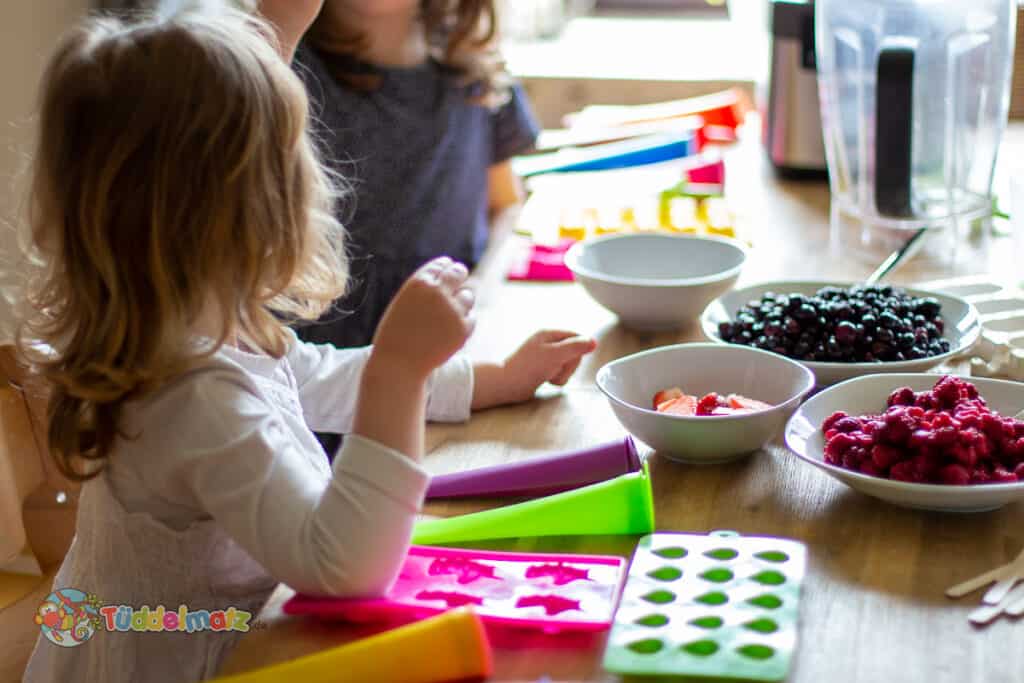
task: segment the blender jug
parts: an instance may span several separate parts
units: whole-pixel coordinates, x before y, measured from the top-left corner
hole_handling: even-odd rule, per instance
[[[1016,0],[816,0],[816,43],[820,102],[832,196],[831,218],[833,244],[876,255],[900,247],[918,228],[940,230],[955,244],[960,227],[991,214],[990,192],[998,147],[1007,120],[1016,20]]]

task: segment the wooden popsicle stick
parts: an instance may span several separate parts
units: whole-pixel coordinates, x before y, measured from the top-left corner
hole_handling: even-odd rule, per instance
[[[1024,549],[1016,558],[1007,564],[984,573],[947,589],[946,595],[951,598],[959,598],[992,582],[998,582],[1016,577],[1016,579],[1024,579]],[[1012,587],[1012,582],[1006,590]]]
[[[1005,611],[1009,616],[1018,617],[1024,615],[1024,598],[1008,606]]]
[[[982,600],[984,604],[996,605],[1003,601],[1017,582],[1024,578],[1024,577],[1014,574],[996,582],[985,594]]]
[[[991,622],[997,618],[1002,614],[1003,610],[1002,606],[996,606],[986,605],[973,610],[968,616],[969,621],[977,625],[985,625]]]
[[[980,625],[989,623],[1005,612],[1014,616],[1018,616],[1024,612],[1024,583],[1017,586],[1006,594],[998,605],[985,605],[973,611],[968,617],[971,622]]]
[[[995,581],[999,581],[1004,579],[1013,565],[1005,565],[986,572],[973,578],[951,587],[946,590],[946,595],[951,598],[957,598],[962,597]]]

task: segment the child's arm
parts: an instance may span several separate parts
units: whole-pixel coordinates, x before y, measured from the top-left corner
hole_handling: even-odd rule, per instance
[[[433,373],[427,383],[426,420],[461,422],[469,418],[471,411],[530,400],[539,386],[546,382],[564,386],[578,366],[583,356],[596,348],[596,342],[567,331],[549,330],[534,334],[502,363],[471,363],[465,355],[458,355]],[[299,381],[300,396],[307,422],[313,430],[340,433],[350,433],[353,422],[354,398],[349,388],[357,385],[379,388],[385,406],[392,396],[403,391],[402,382],[390,379],[384,372],[371,372],[366,360],[372,347],[356,349],[338,349],[329,345],[315,345],[296,342],[289,356]]]
[[[291,62],[299,42],[321,10],[324,0],[261,0],[259,4],[259,13],[272,24],[276,31],[282,54],[286,61]]]
[[[371,595],[386,592],[399,571],[430,476],[416,462],[422,454],[425,389],[428,375],[463,345],[471,330],[472,296],[464,289],[465,267],[438,259],[420,270],[400,291],[378,328],[377,345],[366,365],[353,433],[347,437],[330,471],[314,439],[294,417],[271,407],[251,377],[226,362],[196,371],[196,375],[154,399],[148,410],[151,420],[138,431],[147,442],[134,449],[124,467],[136,468],[145,487],[158,494],[154,498],[210,516],[275,577],[303,592],[339,595]],[[399,384],[394,392],[382,381]]]
[[[474,385],[472,408],[478,410],[501,405],[526,401],[533,397],[538,387],[547,382],[560,386],[565,384],[579,365],[584,355],[594,350],[597,345],[595,340],[579,336],[572,332],[556,330],[545,330],[533,335],[502,363],[482,363],[474,366]]]
[[[365,379],[364,372],[370,372],[367,362],[374,347],[340,349],[329,344],[314,344],[302,342],[296,339],[289,352],[288,359],[297,381],[300,400],[307,424],[314,431],[336,433],[351,433],[355,417],[357,395],[351,390],[369,380],[376,387],[381,387],[385,402],[388,396],[400,391],[400,387],[379,372],[372,373],[374,379]],[[426,387],[426,419],[430,421],[459,422],[467,420],[470,415],[474,381],[473,365],[465,355],[458,354],[428,376]]]
[[[489,214],[493,218],[502,211],[523,201],[525,195],[521,179],[515,174],[510,159],[490,166],[488,173],[488,204]]]

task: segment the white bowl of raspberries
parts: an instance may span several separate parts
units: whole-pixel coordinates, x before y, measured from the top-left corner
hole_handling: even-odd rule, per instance
[[[1024,497],[1024,421],[1013,418],[1024,408],[1024,384],[1009,381],[930,374],[885,374],[860,377],[832,386],[808,400],[789,420],[785,433],[786,444],[799,458],[820,468],[857,491],[905,507],[951,512],[990,511]]]
[[[979,315],[974,306],[960,298],[943,293],[885,285],[808,281],[776,281],[727,292],[709,305],[701,316],[703,332],[713,341],[754,347],[780,354],[798,361],[814,372],[818,386],[826,386],[854,377],[871,374],[924,372],[969,350],[978,340],[981,330]]]

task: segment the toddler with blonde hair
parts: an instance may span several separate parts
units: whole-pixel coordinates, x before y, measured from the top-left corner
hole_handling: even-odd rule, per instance
[[[473,409],[528,399],[543,381],[565,382],[593,341],[536,335],[504,363],[474,366],[459,350],[472,330],[473,297],[464,266],[444,257],[425,264],[406,282],[386,312],[370,347],[345,350],[299,342],[287,324],[316,317],[346,289],[342,230],[333,217],[334,186],[310,142],[305,91],[276,48],[274,33],[260,20],[232,10],[206,11],[128,22],[93,18],[64,39],[44,78],[32,193],[31,237],[41,272],[33,284],[19,348],[50,388],[49,449],[65,474],[84,481],[76,537],[54,584],[95,593],[105,604],[257,612],[280,580],[303,592],[347,596],[379,595],[388,589],[399,572],[430,476],[421,468],[425,419],[464,421]],[[61,648],[40,638],[26,673],[26,681],[190,681],[211,678],[240,634],[236,632],[106,632],[78,648]],[[311,428],[348,434],[332,466],[324,458]]]

